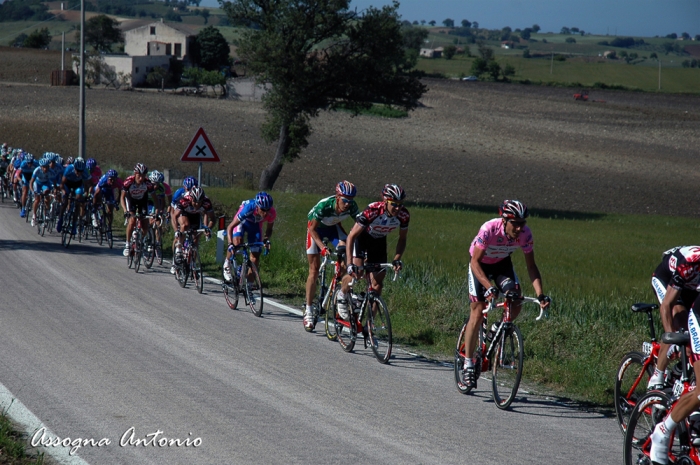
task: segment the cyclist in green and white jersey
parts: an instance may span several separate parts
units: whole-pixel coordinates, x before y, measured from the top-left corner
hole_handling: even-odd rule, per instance
[[[342,225],[342,221],[350,217],[354,217],[359,213],[359,209],[354,199],[356,195],[356,187],[348,181],[341,181],[336,186],[336,194],[321,200],[311,210],[308,215],[306,246],[307,257],[309,262],[309,273],[306,284],[306,304],[303,322],[305,328],[310,330],[314,329],[314,319],[312,304],[316,291],[320,265],[320,254],[324,255],[328,252],[323,243],[323,237],[332,242],[338,254],[338,259],[342,262],[342,256],[345,251],[345,242],[347,234]]]

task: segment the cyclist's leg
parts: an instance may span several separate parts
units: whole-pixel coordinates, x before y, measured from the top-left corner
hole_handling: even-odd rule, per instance
[[[507,257],[496,265],[497,270],[494,273],[494,282],[499,291],[504,293],[512,291],[521,296],[521,289],[519,281],[512,264],[510,257]],[[512,320],[515,320],[518,316],[522,307],[522,302],[515,301],[510,308]]]

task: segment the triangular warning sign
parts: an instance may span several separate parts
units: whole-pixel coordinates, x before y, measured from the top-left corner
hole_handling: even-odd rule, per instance
[[[203,128],[200,127],[182,156],[180,161],[187,162],[220,162],[220,158],[214,148],[206,134]]]

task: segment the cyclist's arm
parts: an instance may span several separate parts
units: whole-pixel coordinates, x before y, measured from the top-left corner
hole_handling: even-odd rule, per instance
[[[486,253],[485,249],[482,249],[478,247],[474,247],[474,253],[471,258],[470,262],[470,266],[473,274],[476,279],[480,282],[485,289],[489,289],[491,287],[491,283],[481,267],[481,260],[485,257]]]
[[[674,327],[672,309],[675,303],[680,296],[681,290],[676,288],[671,285],[668,285],[663,299],[660,306],[661,321],[665,332],[672,332],[676,330]]]
[[[309,222],[308,231],[312,239],[316,244],[318,248],[319,246],[319,250],[323,250],[325,246],[317,230],[318,226],[321,224],[319,220],[314,219]]]
[[[405,250],[406,246],[408,229],[399,229],[399,238],[396,246],[396,250],[395,254],[394,261],[400,260]]]
[[[211,229],[214,225],[213,212],[204,212],[203,215],[203,223],[207,228]]]
[[[126,200],[125,202],[127,192],[124,189],[121,193],[120,199],[120,203],[122,208],[125,215],[127,214],[126,204]]]
[[[233,240],[233,231],[241,222],[237,215],[235,215],[234,218],[227,228],[227,236],[229,245],[231,245]]]
[[[537,296],[541,296],[545,293],[543,293],[542,281],[540,273],[535,261],[534,250],[528,253],[524,253],[525,260],[529,276],[532,282],[535,293]],[[543,307],[547,306],[548,302],[544,302]]]
[[[273,230],[274,222],[268,222],[266,226],[266,230],[263,238],[263,242],[267,242],[270,238],[273,232]]]
[[[347,240],[346,251],[346,266],[352,264],[354,245],[355,240],[356,240],[365,228],[365,227],[360,224],[356,222],[348,235]]]

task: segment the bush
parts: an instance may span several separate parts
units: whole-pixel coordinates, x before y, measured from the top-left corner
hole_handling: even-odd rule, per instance
[[[575,38],[571,37],[567,37],[565,41],[567,43],[576,43],[576,42]]]
[[[29,48],[46,48],[50,44],[51,40],[51,36],[47,27],[40,30],[36,30],[27,36],[23,43],[23,46]]]
[[[556,55],[552,58],[556,61],[560,61],[561,62],[566,61],[566,57],[563,55],[559,54],[557,55]]]
[[[531,57],[530,50],[527,48],[523,50],[522,58],[529,58]]]

